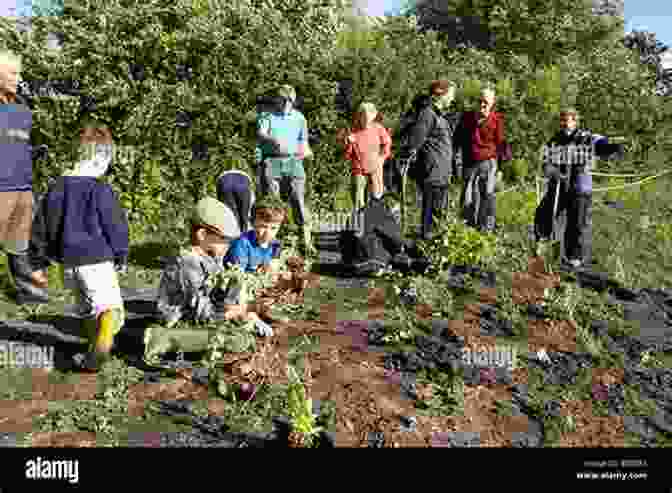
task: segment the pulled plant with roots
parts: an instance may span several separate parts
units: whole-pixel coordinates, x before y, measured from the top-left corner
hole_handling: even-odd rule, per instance
[[[295,368],[292,366],[288,365],[287,370],[289,378],[289,383],[287,391],[287,407],[291,425],[290,440],[290,446],[295,447],[312,447],[315,443],[315,438],[323,429],[316,424],[316,419],[313,413],[312,404],[312,399],[307,397],[305,387]]]

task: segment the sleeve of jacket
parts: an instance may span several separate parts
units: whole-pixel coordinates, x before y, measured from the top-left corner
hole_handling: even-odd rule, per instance
[[[466,112],[462,112],[459,116],[458,119],[453,136],[452,144],[453,146],[453,160],[456,165],[460,161],[464,162],[464,151],[466,130],[465,123]]]
[[[413,125],[409,133],[408,139],[402,152],[406,154],[410,154],[419,150],[425,143],[427,138],[433,127],[434,120],[434,116],[431,108],[428,107],[421,110],[417,120]]]
[[[497,116],[497,128],[496,143],[498,147],[502,146],[505,142],[505,118],[503,114],[499,113]]]
[[[49,267],[50,262],[47,256],[48,250],[48,232],[45,211],[45,205],[48,193],[39,198],[36,204],[36,209],[32,226],[30,246],[30,254],[32,266],[34,271],[43,270]]]
[[[381,130],[381,142],[383,149],[383,159],[385,160],[389,159],[392,153],[392,141],[391,136],[387,129],[383,127]]]
[[[127,218],[125,212],[121,207],[118,200],[112,189],[109,185],[106,184],[99,187],[99,199],[98,203],[99,207],[98,211],[100,224],[104,235],[114,254],[115,258],[120,259],[124,259],[128,257],[129,251],[129,230]]]

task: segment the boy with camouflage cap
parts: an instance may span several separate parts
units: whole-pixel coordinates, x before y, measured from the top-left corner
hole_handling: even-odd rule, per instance
[[[231,241],[241,235],[237,216],[223,203],[211,197],[207,197],[197,202],[191,221],[191,246],[184,249],[165,266],[161,276],[157,306],[161,320],[169,327],[184,319],[197,322],[211,321],[215,316],[215,304],[211,296],[211,289],[207,280],[224,269],[223,259],[227,252]]]
[[[208,282],[224,271],[226,263],[239,263],[244,271],[252,272],[269,268],[263,259],[270,257],[267,253],[279,251],[276,243],[265,245],[268,250],[257,248],[252,252],[249,247],[258,247],[257,238],[259,227],[267,228],[266,224],[256,223],[257,229],[241,234],[236,216],[226,205],[210,196],[201,200],[196,206],[192,220],[191,235],[191,247],[183,249],[181,253],[165,267],[161,277],[157,307],[163,327],[148,327],[144,336],[145,349],[145,360],[152,365],[160,354],[173,350],[187,352],[205,350],[211,335],[208,330],[199,330],[198,326],[185,329],[174,327],[178,321],[206,322],[233,319],[254,321],[260,336],[272,336],[272,330],[240,298],[242,286],[231,281],[222,289],[217,282]],[[263,241],[274,238],[273,232],[262,231]],[[256,212],[258,217],[265,215],[264,208],[262,204]]]

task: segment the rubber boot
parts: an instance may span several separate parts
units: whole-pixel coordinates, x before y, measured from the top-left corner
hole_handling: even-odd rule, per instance
[[[352,179],[351,192],[353,207],[353,211],[358,211],[366,205],[366,196],[367,178],[364,176],[353,176]]]
[[[89,351],[83,366],[87,371],[98,371],[102,365],[110,359],[112,349],[113,349],[115,336],[119,333],[124,322],[124,317],[122,309],[109,309],[101,312],[95,320],[87,320],[85,323],[90,340]]]
[[[18,305],[29,304],[45,304],[49,302],[49,298],[47,290],[34,284],[32,277],[33,272],[29,255],[18,255],[7,253],[10,274],[16,291],[16,301]]]

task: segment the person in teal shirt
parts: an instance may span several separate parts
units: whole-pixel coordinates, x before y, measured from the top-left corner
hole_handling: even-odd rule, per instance
[[[257,140],[256,157],[260,172],[259,179],[267,183],[260,183],[258,188],[264,193],[267,184],[269,192],[279,196],[282,191],[287,191],[297,224],[302,228],[305,252],[308,253],[313,251],[311,240],[308,212],[305,203],[305,172],[303,164],[304,159],[310,156],[307,125],[304,115],[293,107],[296,100],[296,91],[290,86],[281,86],[276,93],[282,104],[276,111],[262,113],[257,120]]]

